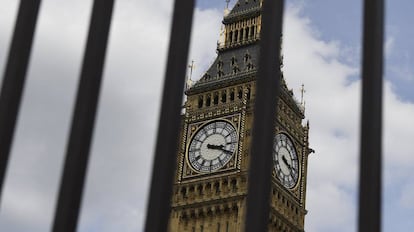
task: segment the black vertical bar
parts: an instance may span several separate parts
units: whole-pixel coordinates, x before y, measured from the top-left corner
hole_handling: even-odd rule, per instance
[[[277,101],[280,90],[280,51],[284,0],[265,0],[263,4],[262,27],[261,38],[260,63],[258,75],[253,127],[253,134],[251,156],[251,161],[249,169],[246,223],[245,232],[262,232],[267,231],[270,206],[271,167],[272,163],[272,152],[275,128],[277,109]]]
[[[20,4],[16,24],[15,26],[7,63],[4,75],[0,98],[0,199],[1,201],[2,189],[5,178],[6,171],[17,118],[26,76],[27,69],[30,57],[31,49],[41,1],[37,0],[26,1],[22,0]]]
[[[180,114],[182,101],[190,37],[194,6],[194,0],[176,0],[174,4],[174,9],[169,49],[162,101],[160,119],[159,117],[158,131],[152,175],[151,187],[149,195],[149,201],[147,210],[145,231],[150,232],[163,232],[167,230],[170,209],[173,179],[176,164],[181,118]]]
[[[81,73],[81,78],[79,83],[75,108],[72,120],[72,125],[67,150],[63,174],[61,181],[60,189],[54,222],[53,231],[58,232],[71,232],[76,230],[79,211],[81,203],[84,184],[93,132],[96,111],[98,102],[104,64],[114,2],[114,0],[95,0],[93,6],[88,38]]]
[[[384,26],[384,0],[365,0],[364,11],[363,56],[362,79],[362,106],[360,159],[359,200],[359,232],[372,231],[381,232],[381,211],[382,171],[382,102],[383,48]]]

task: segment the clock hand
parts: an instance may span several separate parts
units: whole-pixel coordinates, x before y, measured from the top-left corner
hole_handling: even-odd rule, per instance
[[[210,149],[214,149],[219,150],[223,149],[224,145],[217,145],[207,144],[207,148]]]
[[[224,152],[224,153],[231,154],[234,152],[224,149],[224,145],[217,145],[207,144],[207,148],[210,149],[220,150]]]
[[[228,150],[223,149],[219,149],[225,153],[230,154],[234,153],[233,152]]]
[[[289,169],[292,169],[291,166],[287,161],[286,157],[283,155],[282,158],[283,162],[287,165]]]

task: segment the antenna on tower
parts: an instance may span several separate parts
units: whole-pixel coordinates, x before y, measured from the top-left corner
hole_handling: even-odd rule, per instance
[[[188,65],[188,67],[190,70],[190,74],[189,78],[191,81],[192,77],[193,71],[195,68],[195,64],[194,66],[195,61],[193,60],[192,60],[190,65]]]
[[[189,75],[187,80],[186,81],[186,89],[187,89],[191,88],[193,83],[192,79],[192,75],[195,68],[195,63],[194,65],[195,61],[193,60],[192,60],[190,65],[188,65],[188,67],[190,70],[190,75]]]
[[[300,105],[301,103],[303,106],[304,101],[303,98],[306,92],[305,87],[304,83],[303,85],[302,83],[302,88],[300,88],[301,97],[300,101]]]
[[[225,0],[227,4],[226,3],[226,8],[224,10],[224,16],[226,16],[230,13],[229,6],[230,0]]]
[[[305,106],[304,95],[305,92],[306,94],[306,91],[304,87],[304,85],[303,83],[300,90],[301,92],[301,105]]]

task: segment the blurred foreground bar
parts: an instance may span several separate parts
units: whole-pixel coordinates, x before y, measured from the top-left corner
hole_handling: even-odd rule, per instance
[[[2,192],[11,146],[13,141],[13,137],[20,104],[25,82],[27,70],[29,62],[34,34],[41,0],[29,0],[31,1],[22,0],[20,4],[8,58],[3,79],[2,88],[0,94],[0,203],[1,201]]]
[[[67,150],[62,179],[61,178],[60,188],[53,229],[54,232],[71,232],[76,231],[78,218],[82,197],[90,150],[90,146],[92,138],[97,107],[101,83],[107,45],[112,15],[114,0],[95,0],[93,6],[88,38],[83,63],[74,113],[72,120],[72,125]]]
[[[359,231],[362,232],[372,231],[381,232],[381,223],[382,159],[382,115],[383,49],[384,19],[384,0],[365,0],[364,11],[363,53],[362,82],[362,104],[360,161],[359,198]]]
[[[151,186],[149,197],[149,202],[147,208],[147,215],[145,227],[145,232],[163,232],[167,231],[168,223],[171,207],[171,199],[174,173],[176,164],[181,118],[181,107],[183,96],[185,77],[193,16],[194,6],[194,0],[176,0],[174,4],[174,9],[168,57],[166,72],[165,76],[161,110],[158,127],[158,131],[152,175]]]
[[[273,142],[275,130],[275,122],[277,114],[277,100],[279,95],[280,89],[280,53],[282,26],[284,4],[284,0],[265,0],[263,4],[263,13],[262,26],[260,60],[256,94],[253,128],[253,135],[249,170],[246,221],[245,232],[263,232],[267,231],[270,206],[271,173]]]

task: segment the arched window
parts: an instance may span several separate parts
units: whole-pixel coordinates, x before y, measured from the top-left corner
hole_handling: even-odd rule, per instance
[[[240,31],[240,41],[242,41],[244,37],[244,31],[243,27]]]
[[[234,41],[235,43],[238,42],[239,31],[237,29],[235,32],[235,37]]]
[[[250,40],[253,36],[253,26],[252,26],[248,28],[249,30],[249,38]]]
[[[206,104],[207,107],[211,105],[211,96],[209,95],[207,95]]]
[[[233,68],[233,74],[236,74],[239,70],[239,68],[235,65]]]
[[[215,193],[219,193],[220,191],[219,184],[217,181],[214,185]]]
[[[213,101],[214,105],[217,105],[219,100],[219,98],[218,93],[215,93],[214,96],[214,100]]]
[[[198,108],[202,108],[203,106],[203,96],[199,96],[198,103]]]
[[[237,180],[236,179],[232,179],[231,184],[233,192],[234,191],[236,191],[237,187]]]
[[[199,195],[202,195],[203,193],[203,189],[202,185],[198,185],[197,190]]]
[[[187,189],[184,187],[182,187],[181,190],[181,194],[184,199],[187,195]]]
[[[237,59],[233,56],[231,60],[231,65],[233,66],[237,63]]]
[[[223,68],[223,61],[219,60],[217,63],[217,69],[220,70]]]
[[[247,63],[250,59],[251,56],[247,53],[246,53],[244,57],[244,62]]]
[[[227,95],[226,91],[223,91],[221,97],[221,102],[224,103],[225,103],[227,99]]]
[[[241,88],[239,88],[238,93],[238,98],[241,99],[242,99],[243,93],[243,89]]]

